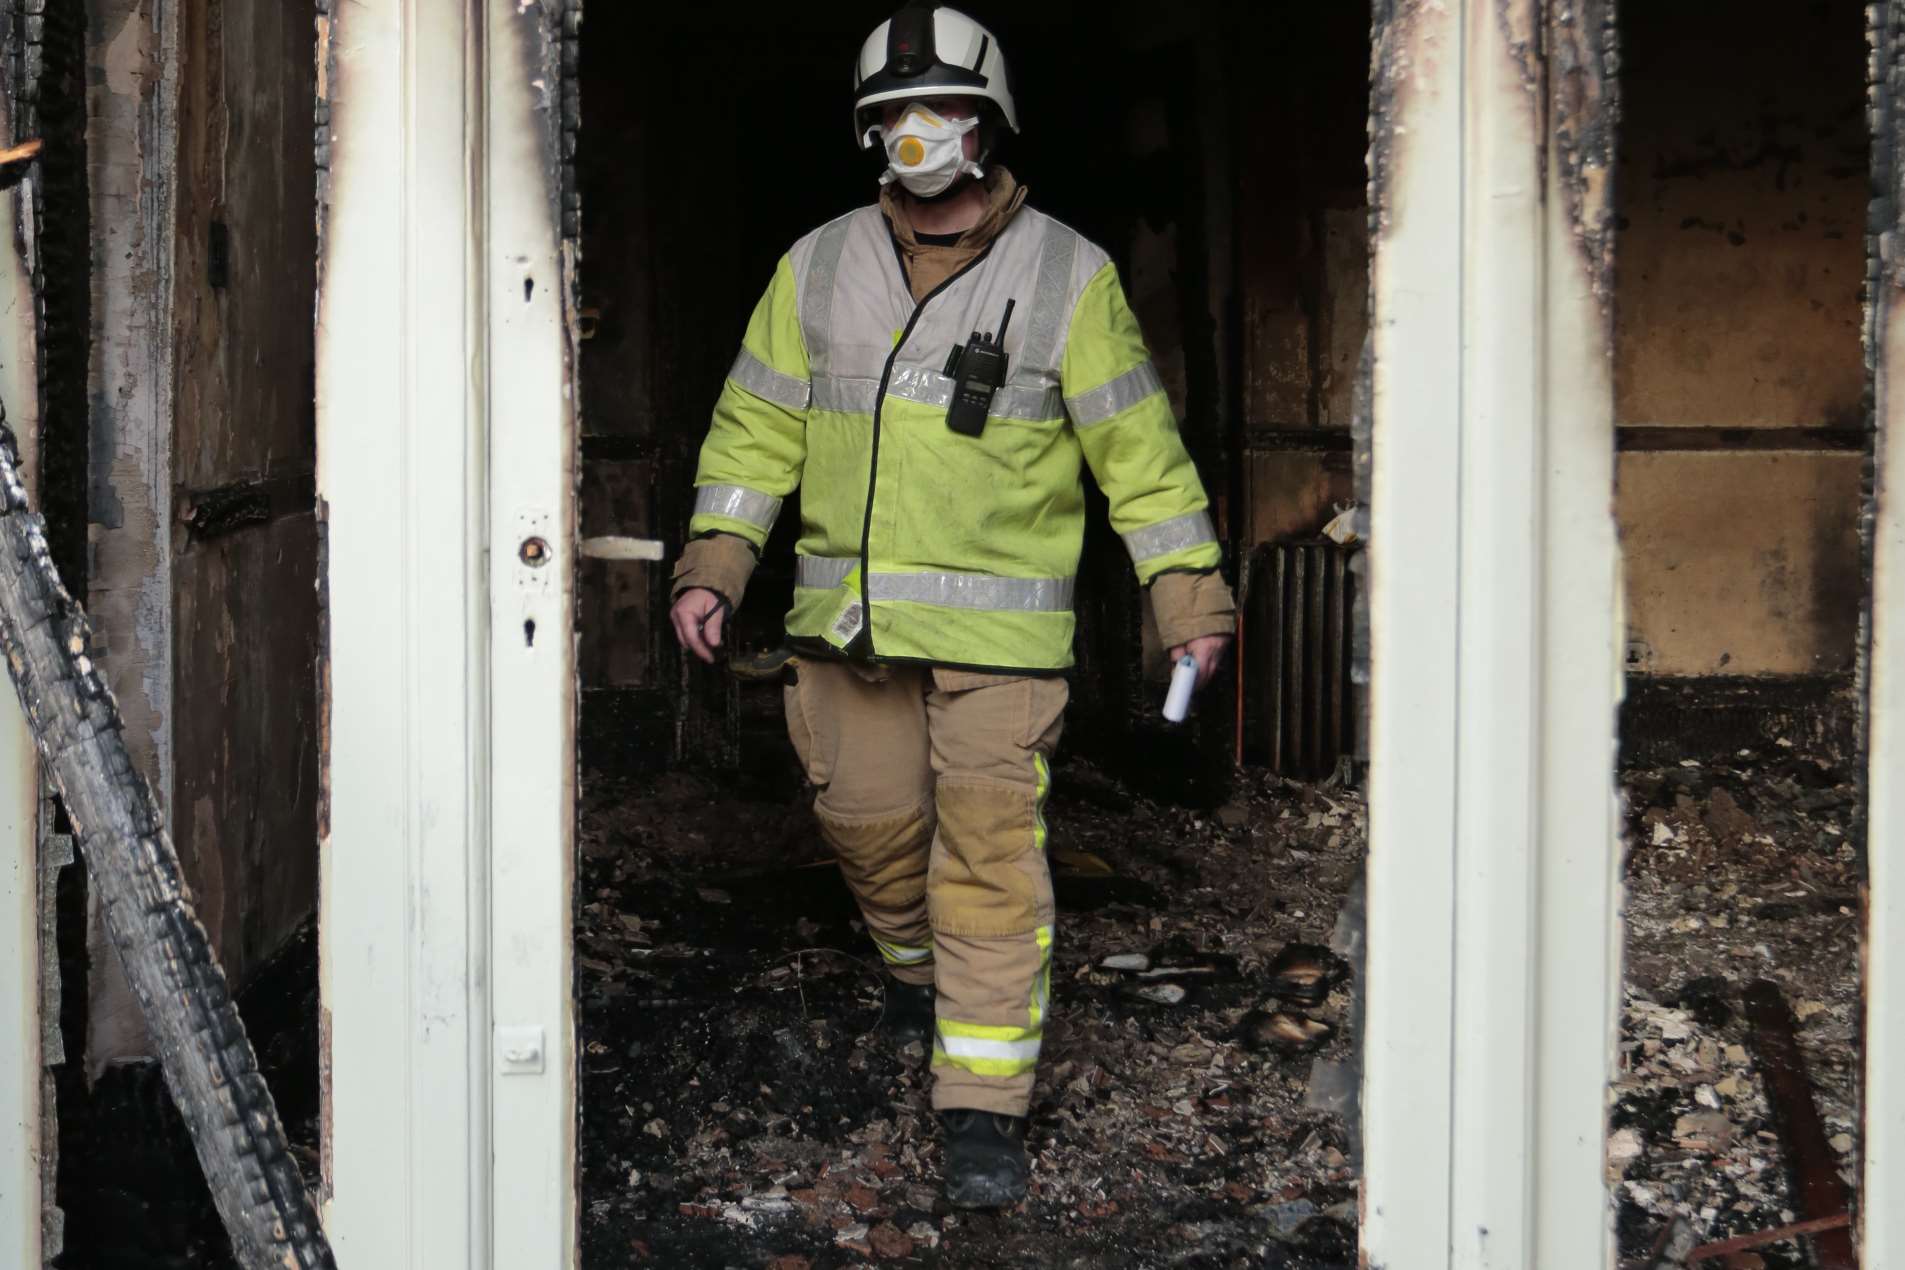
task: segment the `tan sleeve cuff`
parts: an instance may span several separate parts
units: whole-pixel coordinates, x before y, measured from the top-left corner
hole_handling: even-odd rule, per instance
[[[750,543],[736,534],[716,533],[687,541],[673,572],[671,599],[690,589],[703,588],[713,591],[727,600],[731,608],[739,609],[746,586],[757,563],[757,558]]]
[[[1231,590],[1219,571],[1204,573],[1169,572],[1158,576],[1149,587],[1161,649],[1168,650],[1201,636],[1234,633],[1236,628],[1235,606]]]

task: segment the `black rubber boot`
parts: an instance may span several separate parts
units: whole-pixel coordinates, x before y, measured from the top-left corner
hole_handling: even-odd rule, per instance
[[[932,983],[918,985],[906,983],[890,977],[886,981],[885,1007],[879,1026],[881,1034],[897,1049],[915,1040],[930,1046],[935,1027],[936,1012],[936,988]]]
[[[947,1201],[956,1208],[986,1209],[1007,1207],[1021,1202],[1027,1194],[1028,1168],[1024,1145],[1026,1119],[976,1110],[950,1110],[943,1114],[944,1165]]]

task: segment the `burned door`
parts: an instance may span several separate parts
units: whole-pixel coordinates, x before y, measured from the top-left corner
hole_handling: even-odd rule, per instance
[[[325,536],[327,746],[321,932],[327,1047],[325,1220],[341,1263],[400,1267],[573,1265],[573,1058],[569,938],[574,755],[572,241],[563,213],[565,133],[575,126],[566,47],[581,20],[575,0],[375,0],[323,6],[319,17],[320,235],[318,486]]]
[[[312,5],[253,6],[216,0],[180,3],[179,159],[173,197],[178,230],[173,250],[175,345],[171,470],[172,801],[174,833],[201,914],[230,979],[240,984],[314,912],[317,898],[317,539],[311,387],[312,332],[308,307],[315,285],[314,170],[306,151],[314,77],[310,51]]]

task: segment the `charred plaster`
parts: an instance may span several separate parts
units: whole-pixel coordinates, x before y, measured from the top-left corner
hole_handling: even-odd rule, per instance
[[[1739,20],[1715,25],[1685,6],[1643,6],[1623,18],[1624,98],[1618,200],[1622,266],[1618,280],[1617,423],[1640,426],[1860,427],[1863,380],[1859,343],[1869,140],[1861,119],[1861,6],[1850,0],[1795,7],[1770,0],[1743,0]],[[1688,60],[1683,51],[1695,41],[1706,43],[1708,56]]]
[[[1860,8],[1850,0],[1801,7],[1751,0],[1738,21],[1710,32],[1697,14],[1674,6],[1646,7],[1625,14],[1618,212],[1621,266],[1616,283],[1616,398],[1622,430],[1620,500],[1634,671],[1653,675],[1847,675],[1855,668],[1863,577],[1857,564],[1863,452],[1860,302],[1865,138],[1858,91]],[[1690,62],[1682,53],[1694,35],[1711,39],[1711,56]]]

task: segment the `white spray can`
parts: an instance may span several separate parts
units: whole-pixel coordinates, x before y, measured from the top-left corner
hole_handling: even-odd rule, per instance
[[[1163,709],[1163,718],[1172,723],[1182,723],[1187,716],[1190,702],[1197,681],[1198,665],[1195,657],[1187,653],[1176,663]]]

